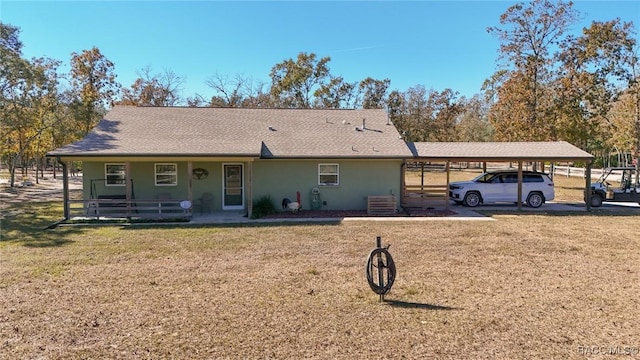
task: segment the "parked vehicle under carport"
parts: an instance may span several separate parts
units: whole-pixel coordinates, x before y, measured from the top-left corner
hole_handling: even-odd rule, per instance
[[[449,197],[458,204],[463,204],[470,207],[475,207],[481,204],[505,202],[518,204],[518,171],[506,170],[508,171],[493,171],[487,172],[477,177],[470,181],[458,182],[452,182],[449,186]],[[529,207],[538,208],[547,201],[553,200],[555,195],[553,182],[548,174],[532,171],[523,171],[522,176],[522,197],[519,201],[526,203]]]
[[[591,184],[590,206],[594,207],[599,207],[605,202],[629,202],[640,203],[640,171],[635,167],[612,167],[605,170],[600,178],[596,182]]]

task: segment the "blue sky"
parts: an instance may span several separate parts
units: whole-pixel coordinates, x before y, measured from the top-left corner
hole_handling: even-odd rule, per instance
[[[215,1],[22,1],[0,0],[0,21],[20,28],[24,56],[28,58],[46,56],[68,63],[72,53],[96,47],[114,63],[118,81],[128,88],[137,77],[137,71],[149,65],[156,73],[168,69],[186,79],[182,96],[187,97],[198,93],[208,98],[214,93],[203,82],[216,73],[232,77],[240,75],[269,83],[269,72],[274,65],[290,58],[296,58],[299,52],[315,53],[320,57],[330,57],[329,67],[332,75],[341,76],[348,82],[356,82],[368,77],[391,80],[391,90],[404,91],[419,84],[439,91],[450,88],[468,97],[480,92],[481,84],[495,71],[499,42],[485,30],[490,26],[499,26],[499,16],[516,1],[239,1],[230,2]],[[577,1],[574,7],[585,17],[575,32],[594,21],[611,20],[615,18],[633,22],[640,31],[640,1]]]

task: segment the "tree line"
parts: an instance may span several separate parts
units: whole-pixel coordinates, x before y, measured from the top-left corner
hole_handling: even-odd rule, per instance
[[[439,91],[418,85],[403,91],[390,89],[391,80],[369,78],[353,82],[331,73],[329,65],[332,58],[304,52],[271,67],[269,84],[239,75],[233,77],[216,73],[205,80],[214,95],[209,98],[198,94],[182,98],[184,79],[170,70],[158,73],[149,67],[142,68],[133,84],[126,87],[118,83],[115,66],[97,47],[71,54],[69,73],[60,73],[61,60],[44,58],[23,59],[20,28],[0,22],[0,156],[3,164],[9,168],[13,187],[15,170],[20,164],[24,173],[27,164],[36,164],[42,169],[46,152],[81,138],[94,127],[112,105],[313,108],[384,108],[406,141],[548,141],[565,140],[603,159],[611,153],[624,154],[623,162],[628,162],[640,152],[640,95],[638,49],[634,24],[616,19],[603,22],[593,22],[578,35],[568,33],[581,17],[571,2],[536,0],[511,6],[499,18],[500,25],[486,29],[499,40],[498,70],[484,82],[481,93],[468,98],[449,88]]]

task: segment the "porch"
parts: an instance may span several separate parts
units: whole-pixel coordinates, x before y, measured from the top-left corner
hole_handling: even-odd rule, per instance
[[[218,212],[224,214],[230,211],[240,211],[244,214],[251,214],[251,203],[247,200],[251,195],[251,162],[241,162],[236,159],[231,160],[225,159],[211,159],[194,162],[187,159],[171,159],[176,162],[138,161],[134,162],[128,161],[119,162],[119,158],[107,162],[84,162],[82,193],[78,199],[71,199],[69,195],[69,179],[67,162],[59,161],[63,166],[63,189],[65,218],[93,220],[100,219],[157,220],[168,221],[172,220],[183,221]],[[171,169],[170,175],[162,176],[151,172],[166,169]]]
[[[120,218],[129,219],[151,219],[160,220],[173,219],[182,220],[192,218],[193,209],[191,203],[187,201],[158,199],[148,200],[137,199],[133,200],[128,200],[123,196],[110,196],[112,197],[86,200],[68,200],[69,218],[102,219],[116,219]]]
[[[230,223],[246,222],[250,220],[246,210],[208,211],[202,212],[197,208],[193,208],[189,202],[176,200],[137,200],[129,201],[122,199],[95,199],[91,200],[68,200],[70,220],[100,220],[109,221],[118,220],[137,221],[186,222],[197,224]]]

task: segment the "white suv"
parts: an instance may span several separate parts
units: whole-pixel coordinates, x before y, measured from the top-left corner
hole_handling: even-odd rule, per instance
[[[510,202],[517,204],[518,182],[518,175],[517,171],[492,171],[483,174],[470,181],[460,182],[452,182],[449,186],[449,198],[459,204],[463,204],[470,207],[474,207],[482,203]],[[538,208],[545,202],[554,199],[554,185],[548,174],[537,172],[527,171],[523,171],[522,196],[521,201],[533,208]]]

